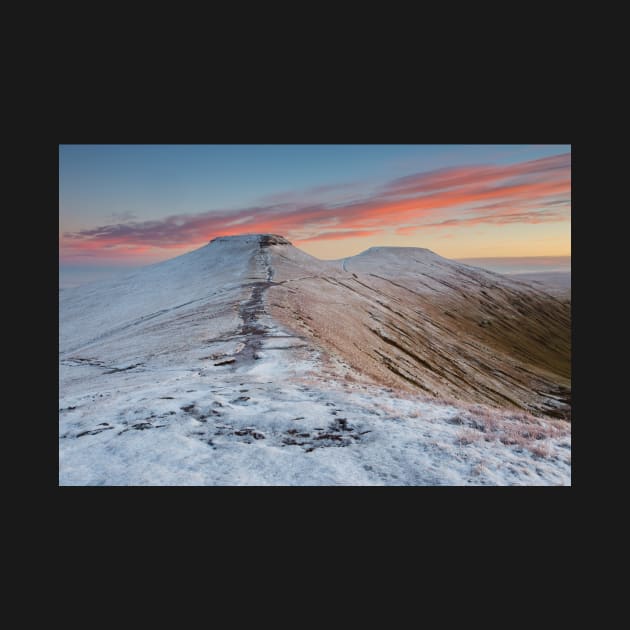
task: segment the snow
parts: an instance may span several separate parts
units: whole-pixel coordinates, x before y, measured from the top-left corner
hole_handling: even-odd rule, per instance
[[[307,383],[266,381],[281,366],[268,352],[259,365],[247,374],[201,376],[183,372],[157,375],[109,376],[98,395],[85,390],[62,402],[60,433],[60,483],[64,485],[402,485],[570,484],[570,449],[570,435],[547,440],[554,457],[539,459],[528,451],[505,446],[499,442],[460,444],[460,426],[448,422],[461,412],[456,407],[426,402],[411,397],[401,398],[378,388],[351,385],[333,388],[326,382]],[[348,446],[316,437],[328,434],[350,434]],[[342,417],[350,430],[332,431],[328,428]],[[302,444],[317,445],[310,453]],[[260,438],[242,432],[251,428]],[[77,436],[86,431],[101,431],[92,435]]]
[[[458,406],[372,384],[342,379],[343,365],[335,373],[322,368],[327,359],[318,346],[261,312],[253,324],[265,333],[244,335],[243,304],[252,302],[252,287],[265,282],[273,273],[256,237],[243,238],[211,244],[197,251],[108,282],[64,290],[60,295],[59,484],[64,485],[564,485],[571,484],[570,426],[567,422],[506,416],[495,420],[491,410]],[[531,425],[541,429],[532,443],[504,443],[499,439],[505,426],[520,430]],[[254,359],[244,359],[256,338],[261,342]],[[233,358],[234,363],[215,364]]]
[[[398,397],[380,388],[352,385],[342,386],[307,378],[286,382],[268,381],[280,365],[272,357],[261,360],[264,368],[245,374],[201,376],[180,372],[149,378],[144,374],[124,377],[111,375],[99,395],[87,390],[63,401],[60,428],[60,484],[65,485],[483,485],[492,484],[541,485],[570,483],[570,434],[544,440],[552,455],[541,459],[525,449],[482,440],[462,445],[460,425],[448,422],[462,413],[457,407],[423,401],[413,397]],[[341,436],[340,441],[320,438],[327,435]],[[340,419],[344,420],[345,429],[338,429]],[[80,433],[101,430],[92,435]]]

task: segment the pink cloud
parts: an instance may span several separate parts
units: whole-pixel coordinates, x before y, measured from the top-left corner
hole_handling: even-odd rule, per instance
[[[383,230],[351,230],[347,231],[325,232],[311,237],[298,239],[295,240],[296,243],[326,240],[338,240],[350,238],[363,237],[371,236],[377,234],[382,233]]]
[[[570,153],[508,165],[465,166],[420,173],[396,179],[374,192],[366,193],[361,197],[333,204],[307,199],[299,202],[267,204],[233,211],[200,213],[193,215],[175,215],[156,221],[125,221],[63,234],[61,241],[62,258],[66,261],[72,257],[95,256],[107,258],[122,254],[141,257],[159,249],[176,250],[198,246],[216,236],[255,232],[279,233],[297,242],[351,238],[373,235],[387,228],[398,228],[395,233],[405,235],[424,227],[433,229],[485,223],[500,225],[518,223],[537,223],[568,220],[568,207],[571,188]],[[343,184],[330,188],[343,190]]]

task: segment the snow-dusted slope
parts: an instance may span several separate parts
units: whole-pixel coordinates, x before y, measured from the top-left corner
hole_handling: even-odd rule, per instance
[[[236,325],[238,317],[232,312],[228,314],[217,306],[224,304],[231,306],[239,301],[250,272],[249,261],[258,249],[258,242],[253,239],[243,239],[231,243],[229,249],[210,244],[190,253],[143,269],[113,281],[91,284],[65,291],[61,294],[60,349],[62,355],[90,349],[106,348],[113,338],[127,339],[145,335],[159,322],[170,321],[183,315],[211,309],[215,326]],[[173,339],[161,336],[156,340],[161,347]],[[227,317],[229,322],[219,321]],[[186,335],[191,332],[187,326]],[[144,337],[142,343],[147,345]]]
[[[449,398],[566,417],[570,414],[570,307],[544,292],[508,277],[445,259],[426,249],[378,247],[342,261],[311,261],[293,247],[271,252],[275,278],[284,283],[269,290],[270,310],[274,317],[342,359],[359,375],[368,375],[380,383]]]
[[[564,302],[571,302],[571,271],[562,271],[560,272],[527,272],[510,274],[517,281],[525,282],[534,286],[538,289],[546,292]]]
[[[379,349],[378,335],[365,328],[367,320],[387,322],[393,305],[411,316],[427,304],[406,295],[418,275],[407,271],[408,263],[391,251],[380,265],[369,252],[342,262],[315,260],[280,237],[264,235],[218,238],[199,250],[113,281],[65,290],[60,295],[60,484],[196,484],[200,485],[267,484],[570,484],[570,425],[562,421],[432,399],[416,388],[383,387],[373,369],[380,359],[377,352],[361,365],[347,352],[347,327],[363,330],[367,351]],[[443,270],[435,254],[425,252],[437,278]],[[391,290],[391,281],[372,277],[394,275],[407,287]],[[384,355],[380,361],[398,361],[405,370],[405,351],[397,350],[400,358]],[[428,335],[427,323],[417,325]]]

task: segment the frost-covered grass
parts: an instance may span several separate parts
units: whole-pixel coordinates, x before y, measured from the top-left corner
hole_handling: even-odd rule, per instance
[[[460,432],[460,443],[469,444],[481,441],[488,442],[497,442],[520,449],[525,449],[540,458],[553,457],[553,450],[550,446],[553,440],[561,440],[566,437],[570,437],[570,427],[567,422],[548,418],[539,418],[527,413],[503,411],[480,405],[467,405],[461,407],[463,412],[451,418],[449,422],[467,427]]]
[[[202,375],[184,370],[161,373],[117,373],[97,378],[102,385],[97,395],[88,382],[60,402],[60,485],[521,485],[570,484],[570,434],[541,428],[546,437],[525,443],[501,436],[523,436],[524,427],[540,425],[520,422],[502,427],[500,419],[494,424],[463,409],[402,395],[377,387],[318,379],[305,373],[284,374],[282,381],[272,377],[278,367],[271,351],[251,373],[232,373],[217,367],[215,373]]]

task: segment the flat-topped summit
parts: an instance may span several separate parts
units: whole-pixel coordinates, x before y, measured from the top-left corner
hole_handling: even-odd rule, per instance
[[[426,248],[414,247],[390,246],[373,246],[363,251],[359,255],[370,253],[386,252],[399,253],[426,253],[438,256],[435,252]]]
[[[282,236],[274,234],[257,234],[244,234],[229,236],[220,236],[211,240],[210,243],[243,243],[258,242],[263,248],[272,245],[291,245],[292,243]]]
[[[411,258],[418,257],[425,259],[437,259],[444,260],[443,258],[431,250],[426,248],[416,247],[382,246],[373,246],[350,258],[360,259],[377,258],[385,256],[391,259],[397,259],[401,261],[407,260]]]

